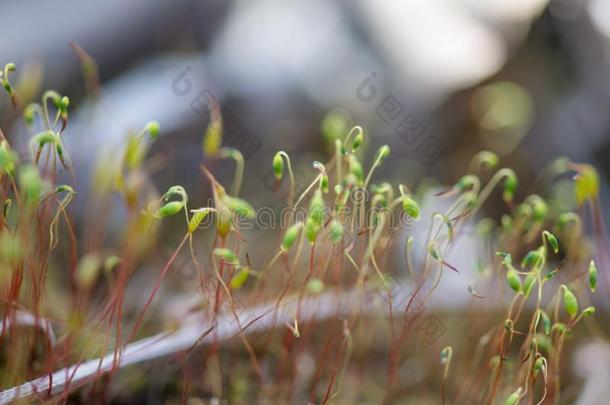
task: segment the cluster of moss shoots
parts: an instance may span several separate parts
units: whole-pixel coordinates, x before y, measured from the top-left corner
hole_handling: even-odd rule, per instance
[[[61,136],[68,123],[69,99],[52,90],[44,93],[41,102],[23,106],[9,79],[16,66],[7,64],[0,78],[14,109],[20,111],[32,133],[30,158],[18,156],[2,133],[0,145],[0,168],[4,206],[0,221],[0,280],[3,314],[2,339],[14,349],[3,359],[1,384],[5,388],[113,349],[117,360],[124,344],[137,338],[155,296],[176,258],[185,250],[197,270],[204,308],[214,322],[223,306],[239,321],[236,303],[274,302],[278,309],[289,293],[300,297],[376,284],[392,295],[392,278],[408,279],[413,289],[412,299],[389,317],[390,340],[383,398],[388,402],[397,388],[397,371],[413,333],[413,297],[425,304],[448,269],[458,278],[461,272],[444,258],[458,239],[463,226],[474,221],[482,242],[501,246],[499,253],[480,258],[481,276],[467,288],[475,304],[486,305],[481,288],[497,287],[500,305],[507,305],[506,292],[513,292],[504,317],[495,316],[491,328],[480,338],[474,357],[467,341],[442,348],[437,373],[442,398],[458,403],[536,403],[559,398],[562,351],[575,325],[596,311],[591,305],[581,310],[576,292],[586,301],[597,286],[597,266],[572,238],[582,236],[582,214],[557,211],[552,202],[533,194],[516,203],[518,178],[511,168],[499,168],[499,156],[486,150],[475,155],[465,176],[435,197],[453,202],[447,212],[432,212],[424,252],[413,252],[414,235],[388,227],[394,211],[418,220],[422,191],[412,192],[405,184],[372,183],[375,172],[391,153],[388,145],[379,147],[367,172],[364,168],[365,133],[359,125],[332,137],[330,159],[324,164],[315,160],[305,192],[295,196],[295,179],[289,154],[279,150],[271,163],[277,183],[287,182],[290,190],[286,204],[292,210],[307,206],[307,219],[300,221],[290,219],[286,227],[278,230],[276,252],[253,267],[244,237],[235,225],[236,218],[253,218],[255,209],[239,196],[245,160],[237,149],[222,147],[222,123],[214,121],[204,135],[203,145],[206,159],[234,159],[236,170],[229,192],[204,165],[199,168],[211,186],[214,205],[195,208],[184,187],[176,184],[161,195],[155,194],[146,162],[151,145],[161,132],[157,122],[150,122],[141,132],[130,135],[117,161],[103,156],[93,174],[86,236],[78,238],[67,209],[78,193],[71,185],[57,183],[61,169],[76,178]],[[152,249],[162,219],[184,215],[184,235],[159,275],[142,308],[123,316],[127,283]],[[337,363],[320,357],[310,396],[315,403],[341,398],[341,381],[355,338],[352,334],[361,318],[356,308],[351,317],[341,320],[341,338],[325,342],[339,353]],[[547,183],[565,173],[576,172],[574,188],[577,205],[590,205],[594,223],[599,224],[598,181],[596,171],[589,165],[572,163],[564,158],[553,163],[542,175]],[[53,321],[60,335],[56,343],[18,327],[18,311]],[[110,215],[119,195],[128,212],[122,239],[107,247],[105,218]],[[498,187],[508,210],[499,223],[478,214]],[[270,383],[269,371],[263,372],[256,351],[244,333],[239,333],[257,377],[264,384]],[[291,324],[279,325],[295,339],[317,332],[314,324],[300,325],[300,305]],[[405,238],[404,260],[392,267],[388,252],[396,238]],[[201,232],[215,232],[212,247],[194,237]],[[51,279],[63,281],[57,292],[48,285],[47,271],[60,272]],[[216,229],[201,229],[201,223],[211,215]],[[42,346],[47,354],[32,362],[34,348]],[[370,214],[366,229],[354,218]],[[560,273],[569,274],[564,283],[556,283]],[[486,383],[478,370],[489,370]],[[321,388],[322,374],[327,375],[326,387]],[[364,190],[366,198],[352,198]],[[131,324],[128,334],[122,329]]]

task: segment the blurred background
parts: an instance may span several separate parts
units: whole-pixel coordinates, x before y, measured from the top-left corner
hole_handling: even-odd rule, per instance
[[[365,127],[372,144],[390,143],[394,155],[384,170],[415,178],[430,174],[451,182],[457,177],[465,158],[481,148],[490,148],[516,164],[521,178],[535,172],[557,155],[565,154],[574,160],[594,163],[605,177],[610,169],[607,107],[610,100],[610,81],[604,80],[610,68],[610,5],[602,0],[483,0],[379,1],[368,0],[346,1],[312,0],[209,1],[111,0],[98,4],[69,0],[49,2],[31,0],[3,3],[4,27],[0,43],[0,60],[18,63],[17,85],[26,100],[48,86],[72,98],[72,118],[66,138],[71,146],[72,159],[86,167],[88,151],[124,139],[126,131],[139,129],[152,119],[160,121],[164,139],[156,146],[179,156],[164,173],[165,181],[193,169],[189,163],[201,159],[200,139],[210,119],[206,106],[212,99],[221,106],[226,129],[225,142],[240,148],[255,171],[247,171],[244,192],[264,186],[269,159],[278,148],[297,153],[306,164],[323,149],[321,122],[328,110],[336,112]],[[87,103],[81,63],[69,42],[75,42],[95,60],[103,86],[97,104]],[[19,123],[8,132],[22,131]],[[3,114],[9,122],[19,117]],[[5,97],[0,108],[8,109]]]
[[[165,156],[164,169],[154,177],[160,191],[177,182],[185,186],[194,200],[210,196],[202,182],[197,164],[204,160],[200,139],[210,122],[212,105],[222,110],[225,144],[241,149],[247,161],[242,194],[257,207],[274,200],[270,159],[279,148],[294,156],[295,172],[311,170],[311,160],[325,158],[325,135],[348,130],[353,123],[364,126],[371,151],[381,144],[390,144],[393,154],[379,172],[380,177],[392,175],[409,185],[431,175],[450,185],[463,174],[470,156],[482,149],[494,150],[519,173],[525,195],[537,173],[559,155],[597,166],[602,178],[602,206],[610,206],[607,188],[610,171],[610,121],[606,110],[610,105],[610,3],[606,0],[244,0],[240,1],[218,0],[107,0],[103,2],[21,0],[2,3],[3,27],[0,37],[0,62],[16,62],[18,69],[12,80],[26,103],[40,97],[43,89],[52,88],[71,98],[70,122],[64,137],[81,184],[87,181],[95,151],[124,143],[128,132],[142,129],[150,119],[160,122],[162,136],[153,148]],[[6,97],[0,97],[0,125],[14,142],[27,146],[27,131]],[[83,79],[82,59],[93,58],[101,83],[100,89]],[[218,161],[216,171],[222,182],[232,179],[232,163]],[[569,192],[558,185],[557,193]]]

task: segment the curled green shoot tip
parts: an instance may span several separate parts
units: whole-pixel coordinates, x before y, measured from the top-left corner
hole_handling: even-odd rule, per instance
[[[453,189],[459,191],[459,192],[470,191],[470,190],[478,194],[480,187],[480,180],[478,176],[472,175],[466,175],[461,177],[459,181],[454,185]],[[451,189],[447,192],[442,194],[451,194]]]
[[[318,177],[320,189],[325,193],[328,193],[329,189],[329,179],[326,170],[325,165],[318,161],[314,161],[312,164],[313,168],[320,172]]]
[[[522,281],[518,273],[514,268],[510,267],[507,271],[507,281],[509,286],[518,294],[524,293],[523,292],[523,286]]]
[[[572,319],[577,315],[579,306],[576,297],[565,284],[561,284],[560,288],[563,292],[563,300],[565,309]]]
[[[598,198],[599,190],[599,176],[596,170],[592,165],[586,164],[576,164],[574,163],[569,166],[577,173],[575,177],[575,195],[577,203],[579,206],[583,204],[587,201],[593,201]]]
[[[43,94],[42,101],[42,106],[44,119],[47,129],[52,130],[56,126],[60,119],[62,120],[62,128],[57,132],[62,133],[66,126],[68,119],[68,107],[70,103],[69,98],[65,96],[63,97],[57,92],[53,90],[48,90]],[[56,115],[52,123],[51,121],[48,106],[50,100],[57,111]]]
[[[512,169],[504,169],[505,171],[504,177],[503,198],[506,202],[511,202],[513,199],[517,189],[518,185],[518,179],[516,175]]]
[[[222,203],[234,214],[247,218],[253,218],[255,215],[255,211],[253,207],[246,201],[242,199],[225,195],[222,199]]]
[[[274,174],[276,181],[280,181],[282,179],[283,175],[284,164],[284,160],[279,152],[277,152],[274,156],[272,163],[272,166]]]
[[[19,157],[14,151],[10,149],[8,142],[4,141],[0,141],[0,169],[2,173],[6,173],[8,176],[12,177],[19,162]]]
[[[281,246],[281,251],[286,252],[290,250],[294,244],[300,232],[303,227],[303,222],[298,222],[287,229],[283,238]]]
[[[537,377],[541,370],[543,372],[543,376],[546,376],[547,363],[545,358],[541,355],[538,353],[536,356],[534,363],[532,367],[533,377]]]
[[[155,141],[156,139],[157,141],[160,131],[160,126],[158,122],[156,121],[150,121],[145,127],[143,131],[143,133],[149,132],[151,140]]]
[[[472,174],[480,171],[485,168],[494,170],[498,166],[499,160],[498,155],[491,151],[483,150],[474,155],[470,162],[469,166],[469,170]]]
[[[310,202],[310,203],[307,221],[305,227],[305,232],[308,239],[311,243],[313,243],[322,229],[325,215],[325,204],[322,196],[322,192],[319,188],[314,194]]]
[[[507,268],[507,273],[506,277],[508,285],[518,294],[523,293],[523,284],[520,276],[517,270],[513,267],[512,262],[512,257],[510,254],[499,252],[496,254],[503,258],[502,264]]]
[[[418,219],[420,214],[420,210],[419,205],[414,199],[408,196],[402,196],[401,199],[402,205],[402,209],[405,214],[414,219]]]
[[[552,249],[555,254],[559,253],[559,244],[557,239],[555,235],[554,235],[550,232],[546,230],[542,232],[543,238],[543,242],[544,244],[545,240],[550,244]]]
[[[442,382],[441,391],[442,402],[444,405],[446,396],[445,389],[446,384],[448,377],[453,353],[452,346],[447,346],[441,350],[440,355],[440,363],[444,366],[443,371],[443,378]]]
[[[561,232],[565,232],[569,227],[573,227],[574,231],[577,235],[581,233],[582,226],[582,222],[580,218],[576,213],[572,212],[565,212],[560,214],[556,221],[556,228]]]
[[[244,267],[239,269],[236,273],[231,279],[229,284],[231,288],[231,289],[236,290],[242,288],[248,280],[251,273],[251,272],[250,268],[246,267]]]
[[[483,189],[480,194],[474,211],[478,211],[488,198],[494,188],[504,179],[503,187],[503,191],[502,195],[505,202],[510,205],[512,202],[518,186],[518,179],[514,171],[509,168],[502,168],[496,172]]]
[[[210,158],[217,157],[222,144],[223,130],[223,120],[218,103],[213,103],[210,113],[210,121],[205,131],[203,138],[202,145],[204,156]]]
[[[506,401],[505,400],[505,405],[518,405],[519,401],[521,397],[522,388],[520,386],[517,390],[510,394]]]
[[[238,150],[234,148],[227,147],[223,147],[220,151],[220,158],[229,158],[235,161],[235,173],[233,183],[231,189],[231,195],[237,197],[241,189],[242,181],[243,181],[244,167],[245,166],[244,159],[242,153]]]
[[[539,196],[534,194],[527,197],[525,203],[529,204],[531,208],[534,221],[538,222],[542,222],[546,219],[548,212],[548,206],[546,202]]]
[[[288,170],[290,186],[289,190],[288,199],[288,205],[291,206],[293,205],[294,194],[295,188],[295,180],[290,158],[288,154],[284,151],[279,151],[274,155],[273,162],[273,168],[276,180],[276,183],[280,181],[283,175],[284,163],[284,159]]]
[[[0,81],[5,90],[8,94],[11,100],[12,105],[15,109],[17,106],[17,99],[13,88],[9,80],[9,72],[13,72],[17,69],[14,63],[7,63],[4,67],[3,72],[0,72]]]
[[[537,314],[536,322],[535,326],[537,327],[538,324],[541,319],[542,321],[543,329],[545,334],[549,336],[551,329],[551,322],[549,317],[547,313],[542,309],[538,309]]]
[[[61,193],[65,193],[74,195],[76,192],[71,186],[67,185],[60,185],[55,188],[54,193],[58,194]]]
[[[390,154],[390,147],[387,145],[382,145],[378,150],[375,155],[374,161],[364,181],[364,187],[367,187],[370,180],[375,169],[381,165]]]
[[[213,250],[213,255],[219,259],[223,260],[226,263],[233,266],[239,266],[240,264],[238,259],[234,252],[232,250],[225,248],[217,248]]]
[[[436,241],[433,240],[428,244],[427,249],[428,253],[432,258],[443,266],[444,266],[457,273],[461,273],[460,272],[457,268],[445,261],[441,254],[440,250]]]
[[[38,133],[33,136],[30,141],[30,146],[32,153],[32,157],[35,164],[38,164],[42,153],[42,151],[45,145],[51,145],[55,150],[62,163],[65,167],[63,148],[59,134],[49,130]]]
[[[356,124],[350,131],[345,138],[343,145],[347,145],[351,146],[348,152],[344,146],[341,151],[344,156],[354,153],[362,144],[364,140],[364,131],[362,127]]]
[[[528,267],[532,267],[535,269],[541,268],[545,260],[544,249],[537,249],[528,252],[523,258],[521,262],[521,267],[525,268]]]
[[[323,292],[325,288],[325,286],[324,282],[320,279],[316,277],[308,281],[305,288],[308,293],[315,295],[319,294]]]
[[[588,272],[588,277],[589,285],[591,292],[595,292],[597,286],[597,282],[598,274],[597,267],[594,261],[595,260],[591,260],[589,265]]]
[[[192,216],[188,224],[188,232],[192,234],[196,231],[201,223],[207,216],[211,212],[215,210],[210,207],[204,207],[196,210],[191,210]]]
[[[23,118],[28,128],[33,128],[37,114],[40,119],[44,119],[44,114],[41,106],[37,103],[30,103],[25,107],[23,114]]]
[[[592,316],[595,312],[595,307],[593,306],[589,306],[582,311],[581,315],[586,317],[587,316]]]
[[[449,369],[452,357],[453,351],[451,346],[447,346],[441,350],[440,354],[440,358],[441,364],[445,366],[444,378],[446,379],[448,374]]]
[[[186,211],[185,212],[187,223],[189,222],[187,207],[188,197],[185,190],[182,186],[177,185],[169,188],[167,192],[162,196],[162,200],[166,202],[163,206],[158,209],[154,215],[156,218],[160,219],[172,216],[178,213],[182,210]],[[179,197],[179,201],[167,201],[175,196]]]

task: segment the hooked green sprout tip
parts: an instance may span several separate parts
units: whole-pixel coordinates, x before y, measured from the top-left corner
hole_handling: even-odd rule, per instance
[[[322,228],[323,223],[325,214],[325,206],[324,201],[322,196],[322,192],[319,188],[314,194],[310,203],[308,216],[305,228],[305,232],[307,237],[309,241],[313,243]]]
[[[225,238],[228,235],[232,228],[233,219],[233,215],[228,207],[224,206],[216,210],[216,228],[218,233],[221,238]]]
[[[208,126],[204,134],[202,146],[203,148],[204,156],[212,158],[217,157],[219,152],[221,148],[223,132],[223,123],[222,118],[218,112],[218,118],[211,118]]]
[[[380,164],[389,156],[390,152],[390,147],[387,145],[383,145],[378,149],[375,160],[379,162],[377,163]]]
[[[76,194],[75,190],[70,186],[68,185],[60,185],[55,188],[55,193],[60,193],[65,192],[69,194]]]
[[[543,230],[543,235],[545,236],[552,248],[554,253],[557,254],[559,251],[559,246],[557,238],[551,233],[550,232],[545,230],[544,232]]]
[[[324,193],[328,193],[329,189],[329,180],[328,175],[324,174],[323,174],[320,181],[320,187]]]
[[[582,164],[575,166],[578,173],[575,179],[575,194],[578,205],[582,205],[584,202],[596,199],[599,193],[599,176],[596,170],[593,166],[586,164]]]
[[[561,287],[564,293],[563,295],[564,305],[567,313],[573,318],[575,317],[578,311],[578,304],[577,300],[575,296],[568,288],[564,283]]]
[[[551,323],[550,319],[548,315],[544,310],[540,309],[539,310],[540,318],[542,319],[543,327],[545,334],[547,335],[550,333],[551,329]]]
[[[4,67],[3,74],[4,75],[0,74],[0,79],[2,83],[4,88],[11,97],[13,96],[13,90],[11,85],[8,79],[8,72],[14,72],[16,69],[16,65],[13,63],[7,63]]]
[[[354,140],[352,144],[352,151],[356,151],[362,144],[364,139],[362,127],[358,126],[353,128],[356,130],[356,136],[355,134]]]
[[[466,175],[462,177],[461,177],[459,181],[454,185],[454,188],[461,191],[471,189],[477,185],[481,183],[478,177],[473,175]]]
[[[520,387],[508,397],[505,403],[505,405],[517,405],[521,396],[521,394],[522,388]]]
[[[529,201],[532,207],[533,215],[535,221],[540,222],[544,221],[548,213],[548,206],[546,202],[540,197],[536,195],[533,195],[525,201]]]
[[[521,279],[519,275],[515,269],[513,268],[509,268],[507,272],[507,281],[509,285],[515,292],[519,293],[523,292],[523,288]]]
[[[419,206],[415,200],[410,197],[406,196],[402,196],[402,207],[404,212],[409,216],[415,219],[419,218],[420,212]]]
[[[157,210],[154,217],[160,218],[164,218],[175,215],[181,211],[186,205],[188,198],[186,192],[182,186],[177,185],[169,188],[167,192],[163,195],[162,200],[167,201],[173,197],[177,196],[181,199],[178,201],[170,201],[165,204]]]
[[[484,150],[478,153],[473,157],[472,161],[480,165],[484,165],[492,169],[496,167],[499,163],[499,159],[497,154],[491,151]]]
[[[364,132],[362,127],[356,124],[350,131],[347,135],[345,139],[346,145],[351,139],[351,153],[355,152],[362,144],[364,139],[363,135]],[[348,151],[344,148],[342,148],[342,154],[346,155]]]
[[[538,250],[529,251],[524,257],[521,263],[521,266],[525,268],[530,266],[534,267],[538,267],[543,261],[543,254],[537,249]]]
[[[325,289],[325,285],[323,281],[321,279],[317,278],[313,278],[307,283],[306,288],[307,291],[312,294],[320,294]]]
[[[177,201],[172,201],[167,203],[157,210],[156,215],[159,218],[165,218],[176,214],[182,210],[184,206],[183,202]]]
[[[552,326],[551,331],[552,332],[556,330],[557,331],[561,334],[565,333],[567,330],[567,328],[565,324],[560,322],[557,322]]]
[[[189,233],[193,233],[198,228],[200,224],[211,211],[212,209],[208,207],[206,207],[196,210],[191,210],[192,214],[193,214],[190,220],[189,219],[188,229]]]
[[[293,246],[300,231],[303,225],[300,221],[287,229],[282,242],[281,246],[283,251],[288,251]]]
[[[247,281],[248,281],[251,270],[247,267],[243,267],[233,276],[230,282],[230,285],[231,289],[239,289],[243,287]]]
[[[227,248],[216,248],[213,252],[214,256],[219,258],[221,259],[228,264],[232,265],[237,266],[239,265],[239,261],[237,257],[233,251]]]
[[[157,139],[159,135],[160,131],[160,126],[158,122],[156,121],[151,121],[147,124],[146,129],[149,133],[151,138],[153,141]]]
[[[544,362],[545,361],[544,357],[541,356],[535,359],[533,366],[533,372],[535,378],[543,368]]]
[[[512,201],[517,189],[518,185],[518,179],[515,173],[512,169],[503,169],[506,173],[504,182],[503,195],[503,199],[508,202]]]
[[[591,260],[589,266],[588,272],[588,276],[589,284],[591,292],[595,292],[597,284],[597,274],[598,274],[596,265],[594,261],[595,260]]]
[[[236,214],[246,218],[253,218],[255,215],[255,211],[253,207],[249,203],[242,199],[235,197],[225,196],[222,201],[228,209]]]
[[[273,160],[273,164],[272,164],[275,177],[277,180],[281,180],[282,176],[283,176],[284,162],[280,152],[277,152],[274,157]]]

